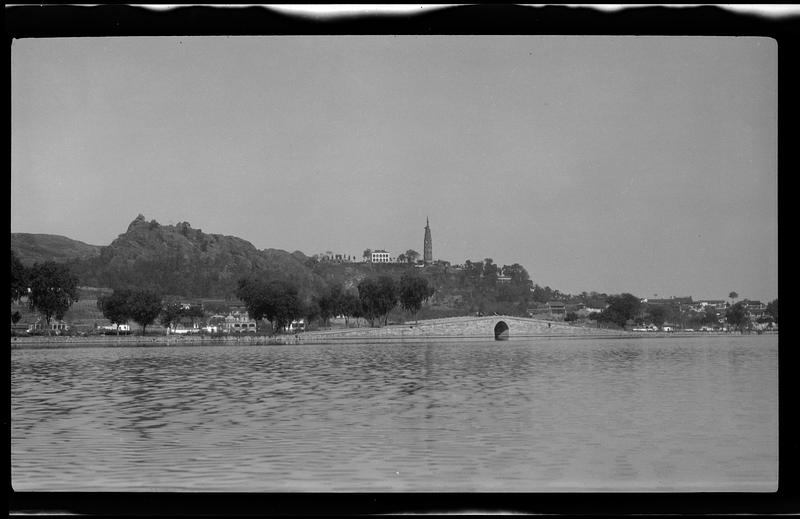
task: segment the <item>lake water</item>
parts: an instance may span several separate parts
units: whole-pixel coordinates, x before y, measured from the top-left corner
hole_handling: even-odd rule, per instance
[[[12,485],[15,490],[126,491],[453,491],[457,492],[658,491],[773,491],[777,489],[778,452],[777,336],[700,337],[692,338],[602,339],[537,339],[275,346],[213,346],[17,349],[11,351],[11,437]]]

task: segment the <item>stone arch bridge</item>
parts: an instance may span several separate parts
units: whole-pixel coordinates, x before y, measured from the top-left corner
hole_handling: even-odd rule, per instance
[[[416,323],[412,321],[401,325],[392,325],[379,328],[360,328],[309,333],[323,335],[328,338],[351,338],[362,337],[379,338],[448,337],[483,338],[490,339],[495,338],[496,331],[506,331],[509,338],[520,337],[551,336],[574,336],[619,335],[625,332],[570,325],[562,322],[502,315],[478,317],[459,317],[425,320]]]

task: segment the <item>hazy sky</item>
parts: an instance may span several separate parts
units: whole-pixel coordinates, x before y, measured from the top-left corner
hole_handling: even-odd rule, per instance
[[[435,257],[458,263],[490,257],[500,265],[518,262],[526,267],[535,283],[570,293],[592,291],[665,297],[726,298],[729,292],[765,301],[777,298],[777,43],[767,38],[725,37],[439,36],[287,36],[25,39],[12,42],[11,232],[58,234],[99,246],[111,243],[139,213],[166,225],[186,221],[205,232],[238,236],[261,248],[360,255],[365,248],[383,248],[396,255],[410,248],[422,253],[425,219],[430,216]]]

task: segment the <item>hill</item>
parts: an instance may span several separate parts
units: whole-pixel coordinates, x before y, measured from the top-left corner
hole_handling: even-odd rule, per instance
[[[26,266],[30,266],[38,262],[50,261],[63,262],[75,259],[87,259],[99,257],[103,247],[89,244],[58,235],[46,234],[11,233],[11,247],[16,253],[21,262]]]
[[[292,253],[274,248],[259,250],[249,242],[238,237],[205,233],[184,221],[175,225],[162,225],[139,214],[111,244],[103,247],[92,246],[62,237],[12,234],[12,249],[30,263],[34,260],[52,259],[66,263],[79,278],[81,286],[111,288],[133,287],[157,289],[162,294],[190,298],[226,300],[234,299],[239,279],[249,276],[284,279],[297,284],[302,298],[307,301],[322,294],[333,284],[341,284],[345,290],[355,291],[360,281],[367,277],[386,275],[398,280],[404,273],[413,273],[426,279],[435,287],[435,294],[419,314],[420,318],[472,314],[477,312],[525,315],[532,296],[527,271],[517,264],[509,267],[513,280],[502,284],[497,281],[502,269],[487,259],[486,263],[468,263],[465,268],[443,265],[432,265],[420,268],[404,264],[338,263],[320,260],[298,251]]]
[[[234,297],[238,279],[248,275],[258,275],[290,279],[299,285],[302,295],[306,296],[324,289],[325,283],[308,269],[298,257],[285,251],[274,249],[259,250],[249,242],[238,237],[204,233],[201,229],[195,229],[187,222],[171,225],[161,225],[156,220],[147,221],[142,214],[131,222],[126,231],[106,247],[98,247],[96,252],[77,250],[71,243],[81,243],[66,239],[65,248],[59,255],[51,254],[49,258],[67,263],[78,276],[82,285],[101,287],[153,287],[166,294],[190,297]],[[55,247],[53,240],[14,240],[12,234],[12,247],[20,256],[24,252],[27,258],[44,257]],[[25,249],[19,248],[19,244],[25,244]]]

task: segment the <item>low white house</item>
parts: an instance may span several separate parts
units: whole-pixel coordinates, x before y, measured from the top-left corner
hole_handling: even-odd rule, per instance
[[[167,328],[167,334],[176,334],[180,335],[189,334],[196,334],[200,333],[200,329],[199,325],[195,324],[192,326],[186,326],[182,324],[179,324],[173,327]]]
[[[50,323],[50,331],[58,333],[65,332],[69,330],[70,328],[68,324],[62,320],[52,319]],[[43,319],[39,319],[28,327],[27,332],[30,333],[34,331],[42,331],[47,329],[46,323]]]
[[[110,325],[102,326],[98,328],[105,331],[117,332],[126,334],[131,332],[131,328],[129,324],[119,324],[113,323]]]
[[[287,328],[287,331],[292,332],[300,332],[305,331],[305,327],[306,327],[305,323],[303,319],[299,319],[301,320],[295,320],[291,322]]]

